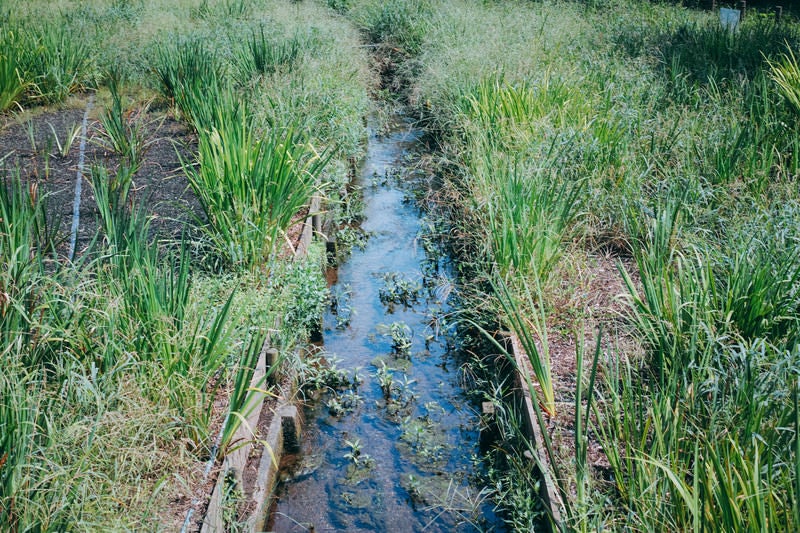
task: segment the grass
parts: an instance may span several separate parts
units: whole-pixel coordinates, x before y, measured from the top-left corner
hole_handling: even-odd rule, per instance
[[[45,184],[17,172],[11,159],[4,159],[0,203],[0,261],[9,267],[0,274],[0,330],[4,372],[0,384],[0,521],[16,530],[128,530],[173,527],[168,508],[196,482],[197,465],[212,453],[222,416],[215,406],[228,405],[228,436],[259,395],[269,394],[272,378],[260,393],[247,389],[253,361],[268,334],[280,352],[291,352],[317,323],[327,297],[318,250],[308,259],[278,257],[289,225],[319,185],[331,180],[344,195],[348,160],[362,153],[369,73],[354,29],[319,5],[245,1],[209,5],[205,15],[190,2],[166,3],[88,2],[79,6],[30,1],[3,19],[0,99],[5,109],[32,109],[33,115],[54,113],[85,98],[81,91],[96,89],[102,72],[111,73],[98,100],[109,105],[99,113],[104,146],[122,158],[95,162],[90,177],[99,233],[73,264],[61,257]],[[169,112],[186,121],[202,140],[206,164],[219,163],[241,195],[234,201],[246,231],[251,219],[262,225],[241,245],[253,253],[245,260],[218,261],[237,244],[216,250],[206,245],[218,234],[197,232],[208,220],[192,221],[180,238],[160,233],[152,215],[161,214],[137,179],[155,125],[144,116],[165,117]],[[231,65],[249,46],[239,35],[252,35],[260,73],[245,83]],[[69,159],[69,144],[56,141],[63,158]],[[240,443],[223,442],[225,454]],[[215,167],[204,169],[213,181]],[[216,260],[218,269],[204,270]],[[270,371],[282,372],[284,362]]]
[[[219,117],[219,127],[200,137],[197,168],[185,162],[183,168],[208,220],[206,234],[225,263],[233,267],[252,268],[271,260],[282,245],[287,231],[301,208],[308,205],[314,192],[321,187],[320,177],[329,157],[319,154],[291,128],[284,133],[273,130],[266,138],[258,139],[244,117],[237,121]]]
[[[402,53],[411,56],[419,53],[433,7],[427,0],[403,0],[390,5],[382,2],[364,2],[354,3],[350,15],[359,23],[369,42],[384,43],[394,47]]]
[[[793,50],[789,47],[786,53],[780,58],[773,61],[768,61],[771,77],[779,87],[782,94],[796,112],[800,112],[800,68],[797,63]]]
[[[290,346],[294,332],[313,328],[326,295],[316,266],[286,266],[276,259],[288,227],[320,183],[329,183],[332,199],[346,205],[348,160],[362,153],[367,86],[376,86],[353,26],[391,55],[393,71],[407,86],[408,103],[440,147],[446,193],[457,200],[451,234],[464,254],[462,265],[526,345],[541,392],[540,424],[545,427],[561,396],[574,406],[571,462],[560,462],[559,438],[547,443],[566,508],[564,529],[727,530],[800,529],[798,454],[798,235],[800,147],[796,85],[798,26],[753,13],[734,34],[722,30],[714,15],[665,3],[622,0],[611,2],[380,2],[353,0],[326,4],[241,1],[71,5],[58,17],[45,2],[30,2],[9,15],[1,37],[0,105],[3,109],[59,103],[96,82],[116,61],[134,108],[158,94],[153,109],[169,108],[195,130],[199,155],[182,166],[203,206],[204,219],[193,221],[222,273],[211,277],[186,242],[152,240],[148,206],[131,185],[138,157],[132,153],[120,168],[96,168],[92,175],[101,228],[91,253],[75,264],[59,261],[52,223],[44,215],[43,192],[9,172],[0,191],[0,302],[5,374],[0,379],[0,520],[18,529],[140,529],[180,489],[174,474],[211,450],[212,402],[231,390],[240,413],[249,400],[244,386],[258,342],[278,315],[285,321],[279,340]],[[566,269],[563,257],[592,256],[602,249],[618,256],[626,300],[587,381],[568,391],[550,369],[547,345],[567,316],[592,322],[608,315],[583,308],[560,308],[556,294],[581,287],[581,265]],[[531,529],[537,516],[528,460],[512,456],[516,479],[501,478],[499,495],[515,528]],[[137,139],[117,85],[104,121],[111,140]],[[590,468],[589,440],[600,442],[610,466],[610,483]],[[500,281],[486,283],[496,268]]]
[[[72,93],[95,83],[91,52],[81,35],[69,28],[44,23],[31,28],[26,33],[26,60],[24,69],[26,77],[29,76],[34,92],[32,98],[51,104],[62,102]]]
[[[146,138],[147,125],[144,118],[148,110],[146,106],[135,112],[130,112],[124,108],[122,100],[119,72],[111,70],[108,75],[108,86],[111,99],[111,106],[103,112],[100,118],[102,128],[100,132],[103,143],[123,158],[127,167],[135,174],[141,166],[145,151],[151,143]]]
[[[246,83],[258,75],[267,76],[275,73],[280,69],[290,69],[301,53],[307,46],[303,41],[303,36],[296,34],[291,38],[284,40],[268,39],[265,34],[265,27],[261,25],[258,32],[253,31],[247,43],[247,47],[240,51],[237,62],[241,80]]]
[[[15,32],[10,29],[4,29],[1,35],[0,41],[2,45],[3,52],[0,56],[0,111],[4,111],[12,107],[24,94],[30,83],[23,78],[24,46]]]
[[[541,340],[531,353],[540,353],[564,316],[597,320],[594,310],[557,308],[556,292],[545,283],[548,272],[571,273],[559,263],[560,251],[591,256],[598,247],[633,257],[634,267],[619,267],[628,294],[623,328],[633,334],[643,353],[613,352],[607,361],[600,357],[594,397],[583,404],[584,389],[559,391],[576,402],[574,454],[553,466],[561,473],[575,471],[579,484],[561,493],[566,497],[565,529],[629,528],[645,530],[759,530],[797,521],[793,381],[784,370],[796,365],[797,276],[793,222],[798,203],[793,158],[797,121],[791,86],[798,29],[795,23],[776,26],[773,17],[752,13],[735,33],[724,32],[713,15],[664,4],[622,0],[605,4],[542,2],[536,4],[444,2],[426,22],[412,61],[398,67],[411,81],[411,103],[443,147],[451,196],[462,202],[451,230],[478,284],[496,267],[504,274],[504,286],[491,285],[487,296],[498,300],[508,321],[508,301],[527,301],[532,281],[542,282],[537,298],[521,316],[535,316],[538,327],[521,324]],[[614,483],[610,487],[587,466],[586,437],[600,441],[612,466]],[[507,488],[506,505],[530,508],[523,495]],[[581,286],[579,276],[558,280],[564,287]]]

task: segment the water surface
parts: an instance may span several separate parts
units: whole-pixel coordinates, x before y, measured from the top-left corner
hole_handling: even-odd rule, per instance
[[[426,244],[426,219],[410,198],[416,174],[400,170],[412,159],[420,132],[403,122],[384,135],[371,134],[359,184],[364,189],[365,215],[362,227],[370,236],[364,249],[356,249],[340,267],[332,293],[339,295],[338,308],[325,314],[323,351],[351,379],[358,374],[362,383],[327,393],[305,409],[306,423],[302,454],[278,489],[269,529],[276,531],[469,531],[502,529],[487,500],[476,483],[479,417],[464,391],[468,380],[454,348],[459,343],[450,324],[448,261]],[[392,342],[391,325],[411,336],[407,353]],[[406,305],[394,295],[418,289],[418,297]],[[386,385],[390,375],[393,386]]]

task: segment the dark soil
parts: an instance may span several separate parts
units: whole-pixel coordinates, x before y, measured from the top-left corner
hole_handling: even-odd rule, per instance
[[[76,103],[84,108],[40,110],[28,116],[0,115],[0,175],[5,181],[18,170],[24,183],[37,185],[40,194],[47,193],[47,213],[50,224],[58,228],[57,235],[58,249],[61,255],[66,255],[72,221],[80,152],[80,138],[76,138],[65,157],[61,155],[53,133],[63,145],[72,129],[81,126],[89,96],[84,94]],[[148,147],[141,167],[134,177],[134,202],[146,208],[147,213],[153,217],[152,230],[160,237],[180,237],[187,221],[200,214],[200,209],[181,167],[179,155],[190,162],[196,149],[196,138],[189,128],[168,115],[150,114],[144,119],[147,124]],[[81,177],[82,183],[76,251],[76,258],[83,253],[96,235],[98,224],[98,213],[91,184],[92,166],[103,165],[112,176],[120,166],[120,157],[102,144],[102,127],[97,119],[90,118],[99,112],[94,108],[87,123],[84,166]]]

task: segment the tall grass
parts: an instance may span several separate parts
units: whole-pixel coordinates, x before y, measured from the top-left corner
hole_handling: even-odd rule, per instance
[[[197,166],[184,162],[183,168],[200,202],[207,220],[205,232],[216,251],[227,264],[236,268],[253,268],[272,259],[284,241],[286,233],[300,209],[308,204],[315,190],[319,189],[321,174],[330,156],[320,155],[291,128],[282,133],[274,129],[263,139],[257,137],[245,118],[235,121],[227,121],[200,138]]]
[[[395,47],[402,53],[412,56],[419,53],[428,25],[433,6],[426,0],[404,0],[388,4],[384,2],[365,2],[355,6],[351,13],[366,35],[368,41],[375,43],[384,43]]]
[[[163,44],[158,47],[153,69],[159,81],[162,94],[172,100],[185,119],[199,131],[209,131],[218,116],[217,107],[233,110],[238,109],[240,98],[233,95],[232,91],[225,83],[225,73],[216,53],[199,40],[191,39],[177,44]]]
[[[793,503],[796,492],[795,454],[796,430],[793,425],[797,415],[793,398],[797,379],[767,361],[780,354],[762,343],[733,346],[713,365],[717,373],[711,381],[703,368],[689,369],[664,386],[651,387],[629,366],[612,368],[601,402],[603,406],[601,430],[603,444],[617,443],[607,454],[615,475],[624,473],[616,485],[635,526],[675,529],[763,530],[781,526],[796,527],[797,517]],[[773,393],[784,399],[778,403],[768,399]],[[796,364],[796,354],[788,356],[792,366]]]
[[[771,77],[778,86],[782,94],[797,113],[800,113],[800,70],[792,48],[789,46],[787,52],[773,61],[768,60]]]
[[[24,185],[17,171],[5,178],[0,187],[0,254],[4,267],[0,275],[0,339],[4,348],[24,355],[22,359],[26,366],[34,367],[52,356],[60,342],[58,331],[52,331],[41,323],[47,319],[55,317],[65,309],[56,276],[46,276],[47,260],[55,245],[55,234],[45,214],[45,198],[39,194],[37,185]]]
[[[280,316],[290,320],[286,330],[275,335],[281,350],[290,350],[306,326],[317,320],[325,289],[317,262],[290,269],[278,261],[265,271],[227,273],[216,278],[202,273],[196,249],[174,239],[154,240],[153,206],[134,183],[138,158],[135,127],[150,128],[128,112],[121,86],[112,87],[103,130],[122,142],[114,149],[131,154],[117,170],[94,166],[91,179],[97,205],[98,235],[75,264],[58,258],[52,222],[43,215],[52,200],[25,176],[3,175],[0,199],[0,357],[4,362],[0,386],[0,523],[15,530],[130,530],[173,527],[165,510],[185,492],[184,482],[213,446],[210,429],[221,422],[217,407],[235,390],[232,412],[244,413],[259,393],[247,390],[250,359],[265,331]],[[125,95],[147,98],[153,88],[153,72],[164,97],[206,142],[214,135],[227,139],[230,125],[247,136],[250,155],[237,158],[244,168],[260,157],[255,174],[267,180],[281,175],[285,188],[274,186],[275,205],[259,204],[275,224],[285,226],[287,218],[275,212],[298,194],[307,199],[304,176],[318,176],[327,157],[318,155],[299,133],[261,133],[263,125],[301,122],[319,145],[336,145],[336,178],[346,179],[346,159],[361,154],[367,98],[362,81],[369,79],[364,50],[357,47],[357,32],[342,19],[330,17],[323,5],[236,1],[210,6],[212,16],[196,19],[185,5],[75,5],[56,13],[50,3],[33,0],[2,16],[2,42],[20,43],[19,48],[1,47],[5,106],[57,103],[76,91],[95,86],[95,70],[107,72],[114,66],[125,80]],[[281,75],[256,76],[241,93],[227,66],[251,33],[257,49],[258,25],[243,15],[281,29],[283,49],[261,49],[264,70]],[[166,45],[162,35],[185,35]],[[250,99],[258,105],[245,114],[244,103]],[[280,230],[273,239],[276,248],[283,245]],[[17,50],[16,66],[4,60]],[[240,197],[236,205],[248,207],[250,198]]]
[[[123,157],[127,165],[135,175],[141,165],[147,148],[149,144],[146,138],[147,134],[147,125],[143,117],[147,111],[147,105],[135,113],[132,111],[124,108],[121,94],[120,73],[113,69],[108,75],[108,86],[112,104],[102,113],[100,120],[102,127],[101,133],[104,144]]]
[[[0,111],[4,111],[10,108],[19,101],[30,84],[24,77],[24,63],[25,45],[12,28],[2,28],[0,35],[0,72]]]
[[[516,167],[503,167],[503,163],[497,162],[491,177],[492,182],[484,193],[488,199],[486,207],[487,232],[490,250],[489,255],[499,267],[503,276],[513,272],[521,276],[533,276],[545,284],[562,251],[562,243],[581,207],[582,183],[559,183],[556,172],[545,169],[526,172]]]
[[[43,23],[30,29],[26,46],[30,47],[27,57],[26,71],[32,78],[33,87],[35,87],[35,99],[51,104],[64,101],[69,94],[94,84],[95,75],[90,48],[84,39],[70,28],[51,23]]]
[[[524,350],[541,391],[542,403],[545,412],[552,416],[556,413],[554,392],[547,329],[546,314],[543,306],[541,286],[537,282],[533,291],[526,281],[522,281],[522,288],[515,284],[509,287],[509,280],[499,276],[492,281],[493,291],[504,314],[504,320],[519,340],[521,345]]]
[[[490,288],[502,298],[526,302],[529,286],[558,264],[558,252],[544,274],[520,267],[545,242],[594,263],[596,249],[580,246],[587,243],[632,256],[635,265],[619,269],[628,294],[624,323],[644,351],[614,354],[599,366],[602,379],[586,409],[575,423],[575,459],[552,467],[562,474],[575,463],[580,481],[564,491],[568,528],[630,528],[640,530],[758,530],[796,526],[796,438],[792,369],[796,366],[798,302],[795,233],[791,230],[798,199],[793,182],[797,121],[790,87],[792,59],[786,50],[797,47],[797,25],[775,25],[769,17],[750,16],[735,34],[721,29],[717,17],[664,4],[623,0],[590,7],[560,3],[439,4],[412,64],[403,71],[413,75],[412,101],[445,147],[453,196],[465,201],[453,232],[469,242],[456,248],[492,250],[507,286]],[[586,433],[598,435],[611,465],[610,486],[587,466]],[[584,291],[587,272],[578,264],[559,267],[566,290]],[[551,304],[548,290],[520,315],[529,322]],[[601,313],[577,307],[556,310],[561,316],[598,318]],[[549,205],[540,219],[524,211],[540,199]],[[533,350],[541,354],[546,333],[524,324],[536,334]],[[586,206],[580,225],[575,224],[573,206],[576,201]],[[582,387],[573,392],[563,387],[556,395],[586,394]],[[471,266],[486,271],[470,254]]]
[[[248,82],[256,75],[272,75],[280,69],[290,69],[307,46],[302,35],[296,34],[290,38],[283,39],[269,38],[265,35],[265,27],[262,23],[258,32],[253,31],[245,46],[237,55],[237,61],[240,79],[244,82]]]

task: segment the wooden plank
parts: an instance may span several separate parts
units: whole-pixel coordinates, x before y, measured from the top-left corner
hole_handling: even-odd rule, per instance
[[[538,462],[543,465],[549,465],[543,437],[537,419],[533,401],[537,401],[532,397],[528,381],[522,373],[527,367],[526,362],[527,356],[517,336],[509,333],[516,365],[515,374],[515,392],[519,403],[522,407],[521,412],[523,426],[528,438],[534,441]],[[555,530],[561,530],[563,523],[562,512],[563,504],[559,492],[555,486],[549,472],[541,472],[540,495],[543,501],[550,511],[553,525]]]

